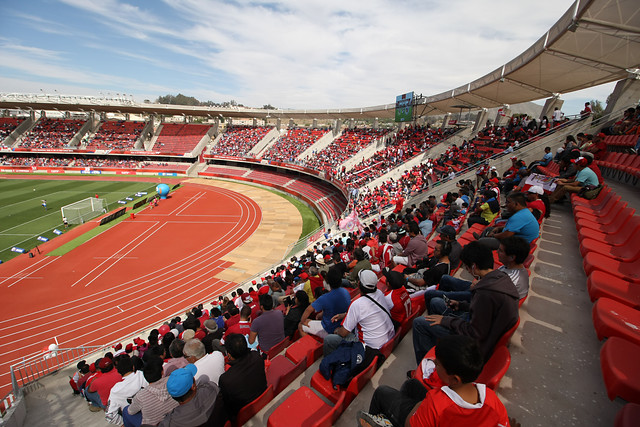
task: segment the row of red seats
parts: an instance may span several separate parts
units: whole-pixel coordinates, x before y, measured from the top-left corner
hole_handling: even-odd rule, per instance
[[[160,134],[153,147],[154,150],[166,153],[187,153],[192,151],[200,141],[207,133],[211,127],[210,125],[192,124],[174,124],[168,123],[163,125]]]
[[[145,125],[145,122],[119,121],[106,121],[101,124],[99,129],[91,140],[87,144],[87,148],[94,149],[116,149],[133,148],[135,143],[139,137]]]
[[[632,184],[635,186],[640,178],[640,155],[616,152],[609,152],[600,160],[596,160],[595,162],[598,167],[602,168],[604,174],[615,178],[620,181],[623,177],[627,183],[632,179]]]
[[[2,141],[14,131],[20,124],[25,118],[3,117],[0,120],[0,142]]]
[[[609,135],[605,137],[605,143],[607,144],[609,151],[626,151],[626,149],[635,147],[636,144],[640,135],[640,127],[635,129],[636,133],[624,135]]]
[[[619,397],[629,402],[640,404],[640,367],[637,363],[636,355],[640,352],[640,217],[634,215],[635,211],[627,206],[609,187],[605,187],[595,199],[587,200],[572,194],[571,198],[585,272],[588,276],[587,285],[591,300],[595,302],[592,312],[594,327],[599,339],[607,339],[600,351],[601,367],[608,396],[612,400]]]

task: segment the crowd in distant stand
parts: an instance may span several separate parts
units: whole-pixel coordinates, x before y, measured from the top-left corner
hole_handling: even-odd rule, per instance
[[[3,156],[0,159],[0,164],[8,166],[44,166],[42,167],[51,166],[59,167],[64,166],[68,166],[76,159],[70,158],[55,158],[53,157],[47,158],[25,157]]]
[[[297,157],[309,147],[315,143],[329,131],[329,129],[323,128],[291,128],[286,131],[286,134],[280,136],[277,140],[262,157],[269,160],[289,162],[295,162]]]
[[[16,127],[20,125],[20,123],[25,119],[21,118],[15,118],[9,117],[7,118],[0,118],[0,142],[1,142],[14,131]]]
[[[265,126],[230,126],[225,132],[218,142],[211,150],[210,154],[219,155],[238,156],[243,157],[273,128]]]
[[[74,164],[74,166],[83,167],[104,167],[137,168],[139,162],[134,160],[118,159],[93,159],[89,158],[85,159],[78,158]]]
[[[132,148],[139,137],[145,125],[145,122],[111,121],[103,122],[94,137],[88,140],[86,144],[88,148],[97,149],[119,149]]]
[[[330,171],[335,169],[346,160],[373,142],[385,136],[391,130],[387,129],[357,128],[355,129],[345,129],[339,137],[321,151],[315,152],[304,160],[305,166],[320,171]]]
[[[79,120],[67,120],[43,118],[36,125],[22,140],[20,145],[22,148],[39,149],[46,149],[61,148],[65,146],[80,129],[84,122]]]

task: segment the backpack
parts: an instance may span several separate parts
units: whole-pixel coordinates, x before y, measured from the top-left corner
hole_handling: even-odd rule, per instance
[[[345,342],[343,341],[337,349],[330,354],[324,357],[320,365],[319,370],[323,377],[328,380],[331,379],[334,389],[338,390],[338,386],[346,387],[355,374],[356,370],[363,362],[365,358],[365,348],[363,344],[359,342]]]

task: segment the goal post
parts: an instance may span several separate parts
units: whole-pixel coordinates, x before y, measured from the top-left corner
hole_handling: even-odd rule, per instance
[[[62,217],[67,219],[68,224],[81,224],[98,216],[107,212],[107,204],[105,199],[93,198],[89,197],[89,198],[84,199],[62,207],[61,210]]]

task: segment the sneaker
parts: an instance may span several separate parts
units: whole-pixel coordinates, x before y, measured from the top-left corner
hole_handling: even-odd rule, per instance
[[[357,415],[358,425],[362,427],[388,426],[392,427],[394,425],[388,419],[383,416],[377,415],[373,415],[363,411],[359,411]]]
[[[89,405],[89,410],[92,412],[97,412],[102,411],[102,408],[99,407],[92,404]]]

